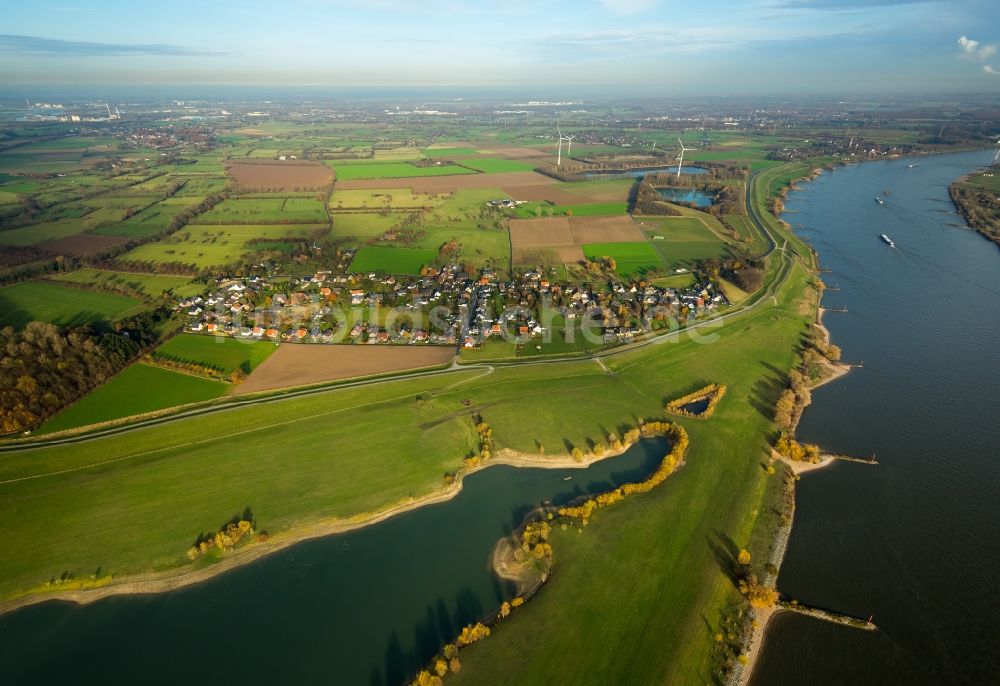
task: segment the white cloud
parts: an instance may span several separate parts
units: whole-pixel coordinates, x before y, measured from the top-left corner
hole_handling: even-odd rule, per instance
[[[657,0],[599,0],[600,4],[605,8],[619,14],[636,14],[651,9],[657,4]]]
[[[995,69],[990,65],[988,64],[983,66],[983,70],[987,75],[996,76],[1000,76],[1000,71]]]
[[[994,43],[982,45],[980,41],[971,39],[963,34],[957,41],[960,51],[962,57],[968,59],[981,62],[988,60],[998,52],[998,46]]]

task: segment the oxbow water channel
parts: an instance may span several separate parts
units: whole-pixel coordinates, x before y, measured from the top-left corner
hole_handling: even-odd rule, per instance
[[[204,679],[214,683],[397,686],[407,680],[465,626],[495,612],[503,600],[513,597],[513,588],[497,579],[490,568],[490,553],[497,540],[519,526],[528,512],[546,500],[558,505],[586,493],[601,493],[623,483],[643,480],[660,464],[669,446],[665,438],[643,439],[623,454],[581,469],[548,469],[495,466],[471,475],[456,499],[409,512],[354,532],[307,541],[199,584],[163,594],[112,597],[84,607],[53,601],[0,616],[0,684],[172,684]]]

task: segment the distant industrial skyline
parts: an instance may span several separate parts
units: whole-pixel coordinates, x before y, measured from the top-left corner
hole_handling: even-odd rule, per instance
[[[883,92],[1000,92],[1000,4],[992,0],[761,0],[691,3],[674,0],[558,0],[539,6],[526,0],[373,0],[362,3],[345,0],[291,0],[281,3],[178,1],[154,5],[98,0],[35,0],[6,7],[0,43],[0,86],[70,84],[191,84],[389,86],[532,86],[650,88],[665,94]]]

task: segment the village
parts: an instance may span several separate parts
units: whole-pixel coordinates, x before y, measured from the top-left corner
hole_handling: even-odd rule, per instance
[[[554,333],[553,321],[559,321],[558,329],[589,328],[605,344],[628,343],[645,333],[702,318],[730,304],[715,283],[701,279],[684,288],[669,288],[642,281],[626,283],[613,279],[574,284],[554,283],[539,271],[531,270],[519,274],[513,281],[500,280],[492,269],[482,269],[475,279],[453,263],[420,276],[396,276],[378,273],[335,274],[325,270],[299,277],[268,272],[241,277],[220,277],[213,288],[202,295],[178,300],[174,310],[187,319],[185,329],[195,333],[280,342],[379,344],[428,344],[476,348],[494,337],[524,343],[534,339],[549,340]]]

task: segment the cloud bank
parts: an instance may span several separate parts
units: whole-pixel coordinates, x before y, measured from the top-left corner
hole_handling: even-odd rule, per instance
[[[0,39],[0,52],[34,56],[63,56],[90,57],[134,55],[185,56],[212,56],[226,54],[221,52],[202,50],[167,44],[126,44],[71,41],[19,35],[1,34]]]

